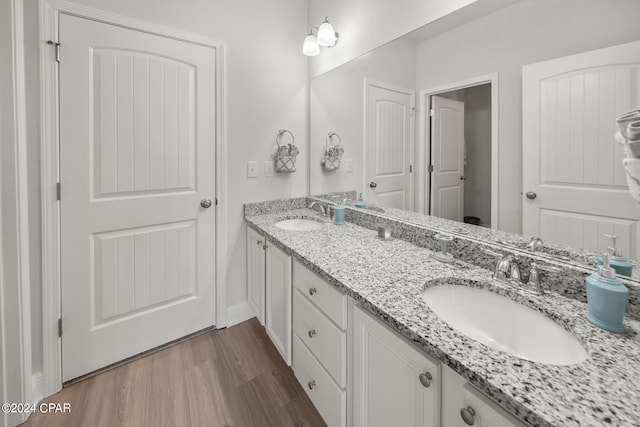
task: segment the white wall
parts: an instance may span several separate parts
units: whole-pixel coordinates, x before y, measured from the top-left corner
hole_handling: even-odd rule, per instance
[[[640,39],[640,2],[636,0],[521,0],[513,5],[423,42],[418,47],[418,89],[426,89],[495,72],[499,72],[499,229],[519,233],[522,228],[521,189],[522,177],[522,128],[521,124],[522,90],[521,70],[523,65]]]
[[[364,171],[364,120],[365,78],[378,83],[385,83],[398,87],[414,90],[416,53],[415,44],[407,40],[399,39],[342,66],[321,75],[311,80],[310,89],[310,115],[312,119],[310,125],[310,195],[325,194],[331,192],[356,190],[363,193]],[[324,171],[320,163],[327,134],[332,131],[340,135],[345,152],[339,169],[331,172]],[[353,172],[346,172],[346,162],[350,158],[353,163]]]
[[[227,306],[232,307],[246,301],[245,254],[245,237],[242,205],[247,202],[302,196],[307,194],[307,164],[308,96],[307,59],[301,52],[301,43],[306,30],[307,9],[306,2],[298,0],[230,0],[74,0],[76,3],[215,38],[225,42],[225,69],[226,103],[225,113],[227,149],[226,156],[228,200],[220,200],[220,208],[226,211],[228,221],[225,231],[228,244],[220,255],[227,268],[226,280],[218,285],[227,287]],[[269,178],[264,178],[264,161],[268,159],[279,127],[289,128],[296,136],[301,152],[297,164],[298,171],[290,175],[279,175]],[[30,170],[29,182],[33,204],[35,207],[40,196],[38,132],[33,130],[39,126],[37,88],[39,71],[27,73],[29,112],[31,130],[29,134]],[[27,64],[37,64],[37,0],[26,0],[28,31]],[[249,159],[260,161],[259,179],[246,178],[246,163]],[[31,219],[32,242],[39,246],[39,216],[34,214]],[[40,324],[41,320],[38,301],[34,301],[34,324]],[[39,258],[33,265],[34,277],[39,277]],[[38,298],[41,284],[34,282],[34,298]]]
[[[333,49],[322,48],[321,55],[310,59],[310,77],[314,77],[351,60],[379,46],[472,3],[477,0],[348,0],[309,0],[308,27],[321,25],[326,15],[340,36],[339,44]],[[304,36],[300,35],[300,50]]]

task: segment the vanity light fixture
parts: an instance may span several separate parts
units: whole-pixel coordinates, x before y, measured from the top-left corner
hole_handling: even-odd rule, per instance
[[[334,28],[326,16],[324,22],[318,27],[312,27],[304,40],[303,47],[303,53],[308,56],[317,56],[320,52],[320,46],[323,46],[331,48],[337,44],[340,35],[334,30]]]

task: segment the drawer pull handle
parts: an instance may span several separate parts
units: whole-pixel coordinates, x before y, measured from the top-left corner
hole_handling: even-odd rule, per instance
[[[314,287],[309,289],[309,293],[312,297],[317,291],[317,289]]]
[[[310,330],[309,329],[308,334],[309,338],[314,338],[314,337],[316,334],[316,330],[314,329]]]
[[[464,422],[468,425],[474,425],[475,420],[475,416],[476,414],[474,409],[470,406],[466,407],[468,408],[462,408],[460,411],[461,418],[462,418]]]
[[[312,380],[308,382],[308,386],[310,390],[313,390],[315,387],[316,386],[316,382],[313,380]]]
[[[426,388],[430,387],[432,376],[430,372],[425,372],[427,373],[422,373],[419,375],[419,379],[422,385]]]

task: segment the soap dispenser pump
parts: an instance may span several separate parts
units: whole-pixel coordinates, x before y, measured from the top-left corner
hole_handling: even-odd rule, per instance
[[[615,270],[610,265],[610,259],[609,254],[604,254],[602,266],[599,267],[597,272],[586,278],[586,286],[588,305],[588,321],[603,329],[619,333],[624,332],[624,328],[623,321],[627,303],[629,291],[616,276]]]
[[[613,235],[605,234],[603,235],[611,239],[611,245],[608,250],[610,257],[610,266],[614,269],[616,273],[624,276],[631,277],[633,265],[622,255],[622,253],[617,246],[617,236]],[[598,256],[597,261],[598,265],[602,265],[602,256]]]
[[[362,192],[359,193],[359,198],[357,199],[355,203],[355,207],[360,208],[366,208],[366,204],[363,199],[362,194]]]

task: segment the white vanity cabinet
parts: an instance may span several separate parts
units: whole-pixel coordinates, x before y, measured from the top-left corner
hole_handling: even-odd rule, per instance
[[[347,426],[347,296],[312,272],[294,259],[293,270],[293,361],[292,365],[295,375],[329,427]]]
[[[265,258],[266,267],[265,272],[265,328],[268,335],[287,364],[291,366],[291,323],[292,261],[291,256],[267,240]]]
[[[352,415],[354,427],[385,427],[392,426],[415,427],[433,427],[440,426],[440,363],[427,356],[361,308],[357,306],[353,309],[351,333],[353,352],[351,365],[353,382],[352,387]]]
[[[265,321],[265,259],[266,237],[250,227],[246,227],[247,231],[247,269],[248,301],[251,307],[254,311],[258,320],[264,327]]]
[[[471,425],[475,427],[525,427],[525,425],[489,399],[471,385],[461,376],[447,366],[442,365],[442,426],[453,427],[465,427]]]

